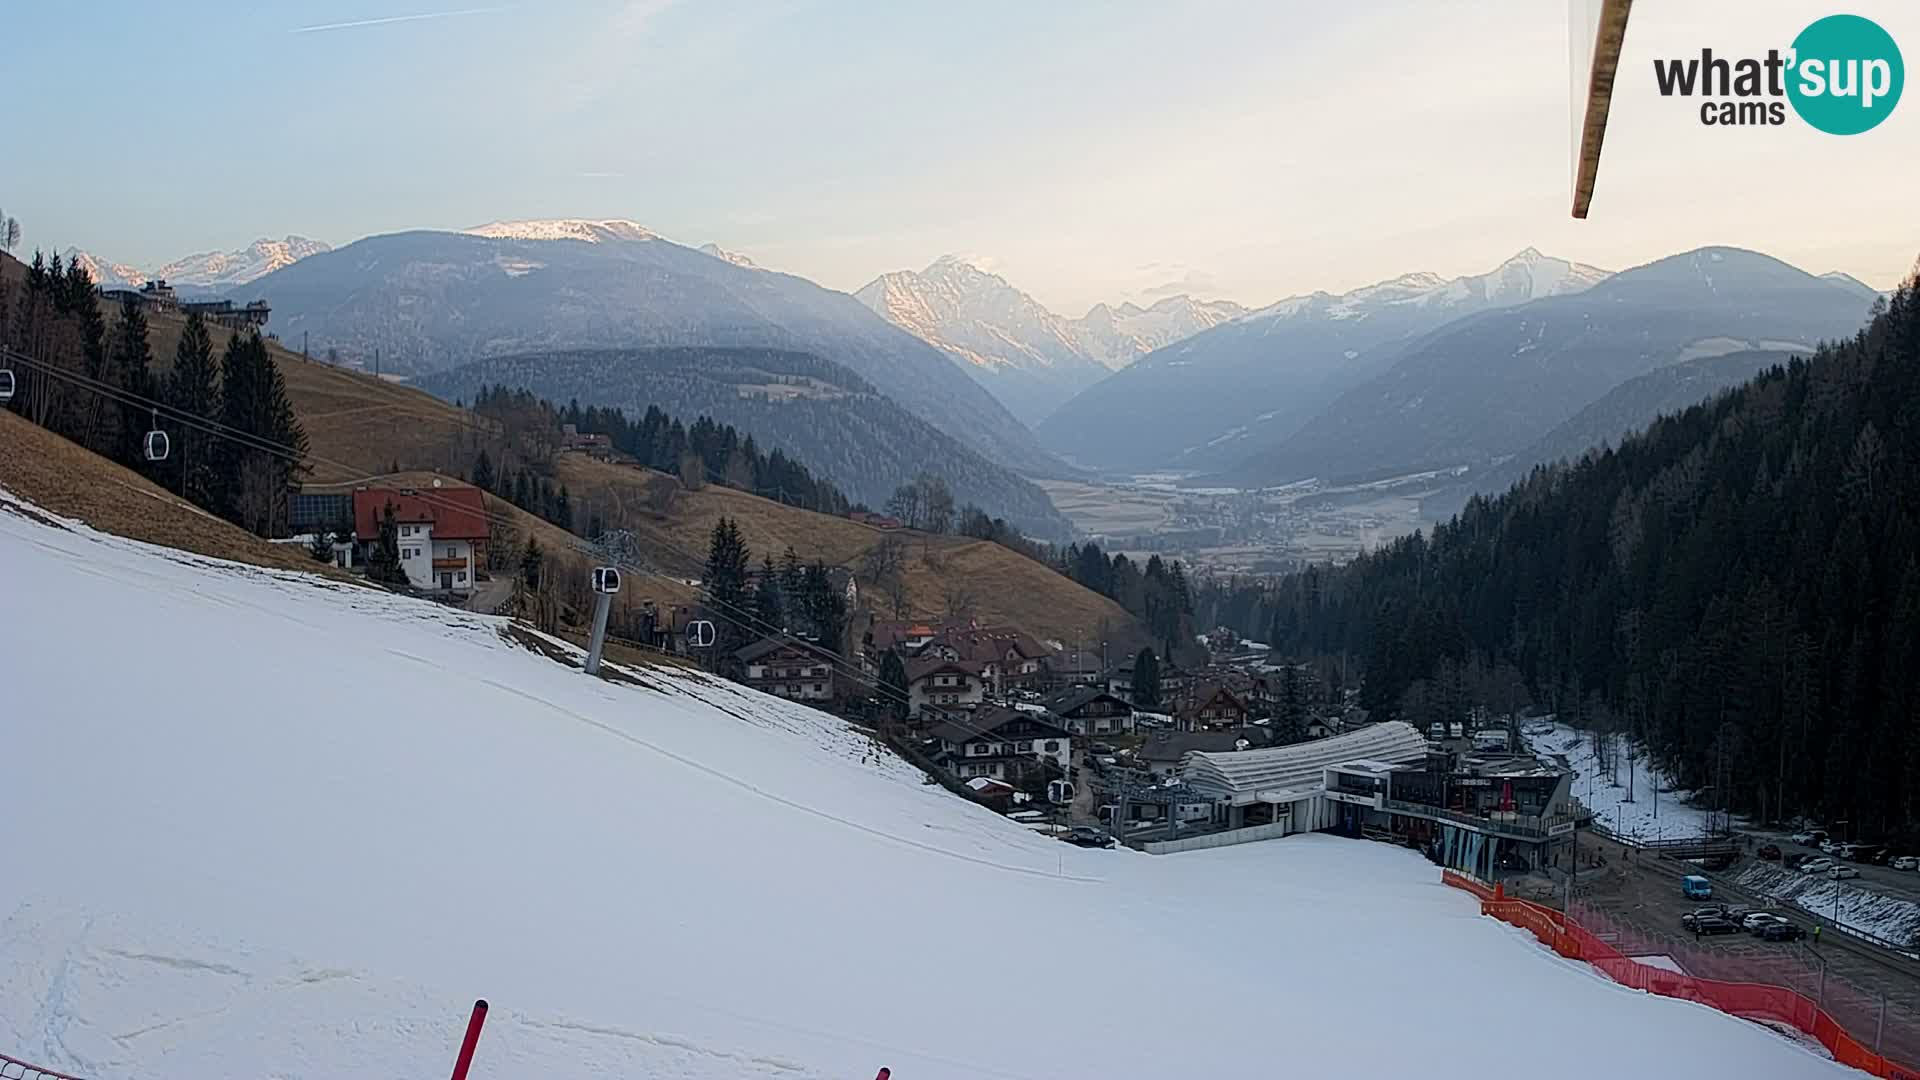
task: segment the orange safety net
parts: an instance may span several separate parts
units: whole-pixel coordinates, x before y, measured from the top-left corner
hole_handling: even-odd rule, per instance
[[[1442,882],[1480,897],[1482,913],[1525,929],[1561,956],[1586,962],[1620,984],[1654,994],[1703,1003],[1735,1016],[1784,1022],[1812,1036],[1833,1053],[1835,1060],[1875,1076],[1898,1080],[1920,1080],[1920,1071],[1878,1055],[1847,1031],[1817,1003],[1797,991],[1776,985],[1719,981],[1686,975],[1642,964],[1626,956],[1564,913],[1524,900],[1506,898],[1502,891],[1454,870],[1444,870]]]

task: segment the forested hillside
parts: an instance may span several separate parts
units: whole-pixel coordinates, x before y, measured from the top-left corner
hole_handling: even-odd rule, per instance
[[[1920,573],[1920,309],[1910,280],[1857,336],[1763,373],[1740,389],[1655,423],[1642,435],[1566,469],[1542,469],[1501,498],[1479,498],[1430,537],[1415,534],[1342,568],[1288,577],[1260,606],[1277,648],[1298,653],[1349,651],[1364,660],[1366,702],[1381,714],[1460,707],[1465,696],[1446,691],[1466,666],[1514,662],[1542,700],[1581,723],[1628,730],[1641,738],[1681,786],[1717,791],[1732,809],[1769,819],[1805,812],[1849,819],[1868,832],[1911,830],[1920,817]]]
[[[483,359],[423,378],[419,385],[447,399],[473,399],[484,387],[502,384],[557,402],[622,409],[638,419],[654,406],[678,417],[708,416],[785,452],[846,492],[848,497],[878,507],[902,484],[910,484],[924,473],[946,477],[958,502],[971,502],[1009,520],[1029,536],[1063,540],[1071,527],[1039,487],[979,454],[904,409],[844,366],[804,352],[754,348],[663,347],[659,348],[560,351]]]

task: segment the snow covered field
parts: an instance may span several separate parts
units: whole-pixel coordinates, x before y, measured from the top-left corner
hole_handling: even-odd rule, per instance
[[[1689,804],[1690,793],[1670,790],[1665,779],[1658,777],[1650,760],[1636,753],[1630,771],[1625,738],[1617,741],[1619,760],[1611,775],[1599,768],[1591,734],[1554,721],[1531,721],[1522,730],[1532,752],[1549,757],[1562,756],[1576,773],[1572,791],[1593,813],[1595,823],[1621,836],[1644,841],[1702,836],[1708,832],[1709,810]],[[1656,799],[1656,781],[1660,788]]]
[[[866,1080],[884,1063],[897,1079],[1347,1075],[1474,1077],[1543,1061],[1568,1080],[1681,1075],[1690,1079],[1855,1076],[1748,1022],[1622,988],[1488,918],[1408,850],[1315,836],[1161,858],[1071,848],[951,797],[824,715],[721,684],[644,672],[646,688],[593,680],[502,639],[502,621],[33,522],[0,493],[0,1052],[99,1078],[435,1076],[448,1069],[472,998],[493,1003],[474,1077]],[[1631,1031],[1602,1054],[1566,1054],[1568,1031]]]

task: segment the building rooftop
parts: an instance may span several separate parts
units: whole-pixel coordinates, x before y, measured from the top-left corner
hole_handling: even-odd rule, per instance
[[[1226,752],[1193,751],[1183,762],[1182,773],[1190,783],[1242,804],[1255,801],[1260,792],[1311,792],[1323,790],[1326,767],[1357,761],[1397,765],[1426,760],[1427,741],[1409,724],[1396,721],[1371,726],[1354,732],[1279,748]]]

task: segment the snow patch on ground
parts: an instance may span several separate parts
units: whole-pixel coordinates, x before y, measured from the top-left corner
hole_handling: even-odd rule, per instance
[[[1486,1070],[1485,1003],[1500,1002],[1503,1056],[1554,1063],[1567,1080],[1676,1075],[1696,1079],[1852,1074],[1810,1060],[1763,1030],[1690,1004],[1631,992],[1554,958],[1403,850],[1316,835],[1166,857],[1072,848],[952,796],[829,715],[692,674],[620,668],[635,684],[597,680],[508,639],[505,621],[328,581],[158,549],[69,524],[52,526],[0,512],[0,564],[9,571],[0,638],[0,789],[32,827],[0,827],[0,1050],[98,1080],[156,1076],[430,1076],[449,1067],[472,999],[494,1004],[473,1077],[651,1076],[684,1080],[847,1080],[889,1065],[902,1080],[1335,1073],[1363,1057],[1380,1075],[1479,1076]],[[1566,1057],[1565,1033],[1574,1024],[1635,1033],[1609,1054]],[[1140,988],[1154,1022],[1114,1037],[1114,989]],[[1027,971],[1068,979],[1037,1011]],[[1165,993],[1167,979],[1205,992]],[[1311,926],[1311,934],[1247,930]]]
[[[1592,735],[1555,720],[1528,722],[1522,733],[1533,753],[1563,761],[1576,772],[1572,794],[1592,811],[1595,824],[1626,838],[1649,841],[1707,835],[1710,813],[1689,803],[1691,793],[1673,790],[1642,751],[1635,751],[1629,768],[1628,741],[1623,737],[1618,740],[1618,765],[1610,772],[1601,770]]]

